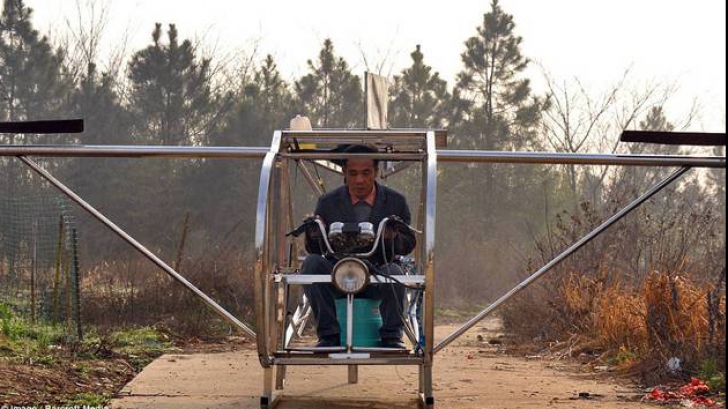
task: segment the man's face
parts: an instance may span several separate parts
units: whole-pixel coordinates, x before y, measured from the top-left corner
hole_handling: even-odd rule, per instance
[[[362,199],[369,195],[373,188],[377,174],[377,169],[372,159],[366,159],[356,158],[354,159],[349,159],[345,167],[346,183],[350,191],[355,197]]]

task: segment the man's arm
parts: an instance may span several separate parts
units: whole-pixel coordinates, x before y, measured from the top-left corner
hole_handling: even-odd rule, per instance
[[[323,255],[325,252],[325,244],[318,225],[312,225],[306,230],[305,239],[305,247],[306,251],[310,254],[318,254]],[[321,214],[323,211],[323,207],[321,197],[317,202],[316,208],[314,212],[314,217],[318,216],[322,218]]]
[[[416,238],[414,233],[410,229],[395,223],[390,223],[386,229],[384,235],[385,247],[387,254],[387,258],[391,258],[395,255],[406,255],[412,252],[416,246]],[[391,214],[391,216],[397,216],[407,225],[411,225],[411,215],[405,199],[401,196],[401,201],[396,208],[396,211]]]
[[[410,229],[400,225],[395,236],[394,245],[396,254],[401,255],[406,255],[412,252],[416,246],[416,238],[414,233]],[[403,222],[410,226],[411,222],[411,214],[408,206],[405,200],[403,204],[400,217],[401,217]]]

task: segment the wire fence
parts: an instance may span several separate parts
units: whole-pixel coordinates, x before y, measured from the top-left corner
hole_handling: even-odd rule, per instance
[[[74,217],[67,199],[45,187],[25,186],[10,194],[3,192],[0,198],[0,303],[6,304],[18,314],[33,323],[44,322],[65,326],[67,334],[82,338],[81,313],[81,303],[78,250],[78,234]]]

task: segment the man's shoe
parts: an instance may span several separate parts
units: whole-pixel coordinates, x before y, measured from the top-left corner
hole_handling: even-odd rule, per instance
[[[397,349],[405,349],[407,348],[405,344],[403,343],[401,339],[397,338],[385,338],[381,340],[380,345],[382,348]]]
[[[319,340],[316,346],[318,348],[326,348],[337,347],[341,346],[340,340],[340,336],[337,334],[338,335],[324,337]]]

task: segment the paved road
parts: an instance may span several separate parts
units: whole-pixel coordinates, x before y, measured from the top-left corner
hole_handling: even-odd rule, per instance
[[[435,376],[435,393],[439,408],[476,409],[498,409],[553,408],[576,409],[598,408],[605,409],[636,409],[650,406],[627,401],[636,397],[637,392],[610,382],[602,375],[596,378],[591,374],[580,374],[560,363],[503,356],[485,349],[475,341],[475,335],[469,335],[453,347],[445,350],[437,356]],[[189,409],[217,408],[257,409],[262,385],[262,373],[255,351],[239,351],[226,353],[183,355],[165,355],[153,362],[122,391],[121,397],[112,402],[113,408],[144,409],[184,408]],[[346,367],[292,367],[289,371],[289,381],[279,409],[342,409],[346,408],[389,409],[413,409],[417,407],[414,399],[417,386],[416,368],[377,366],[360,368],[360,384],[348,386]],[[587,400],[578,398],[579,393],[588,393],[595,399]]]

